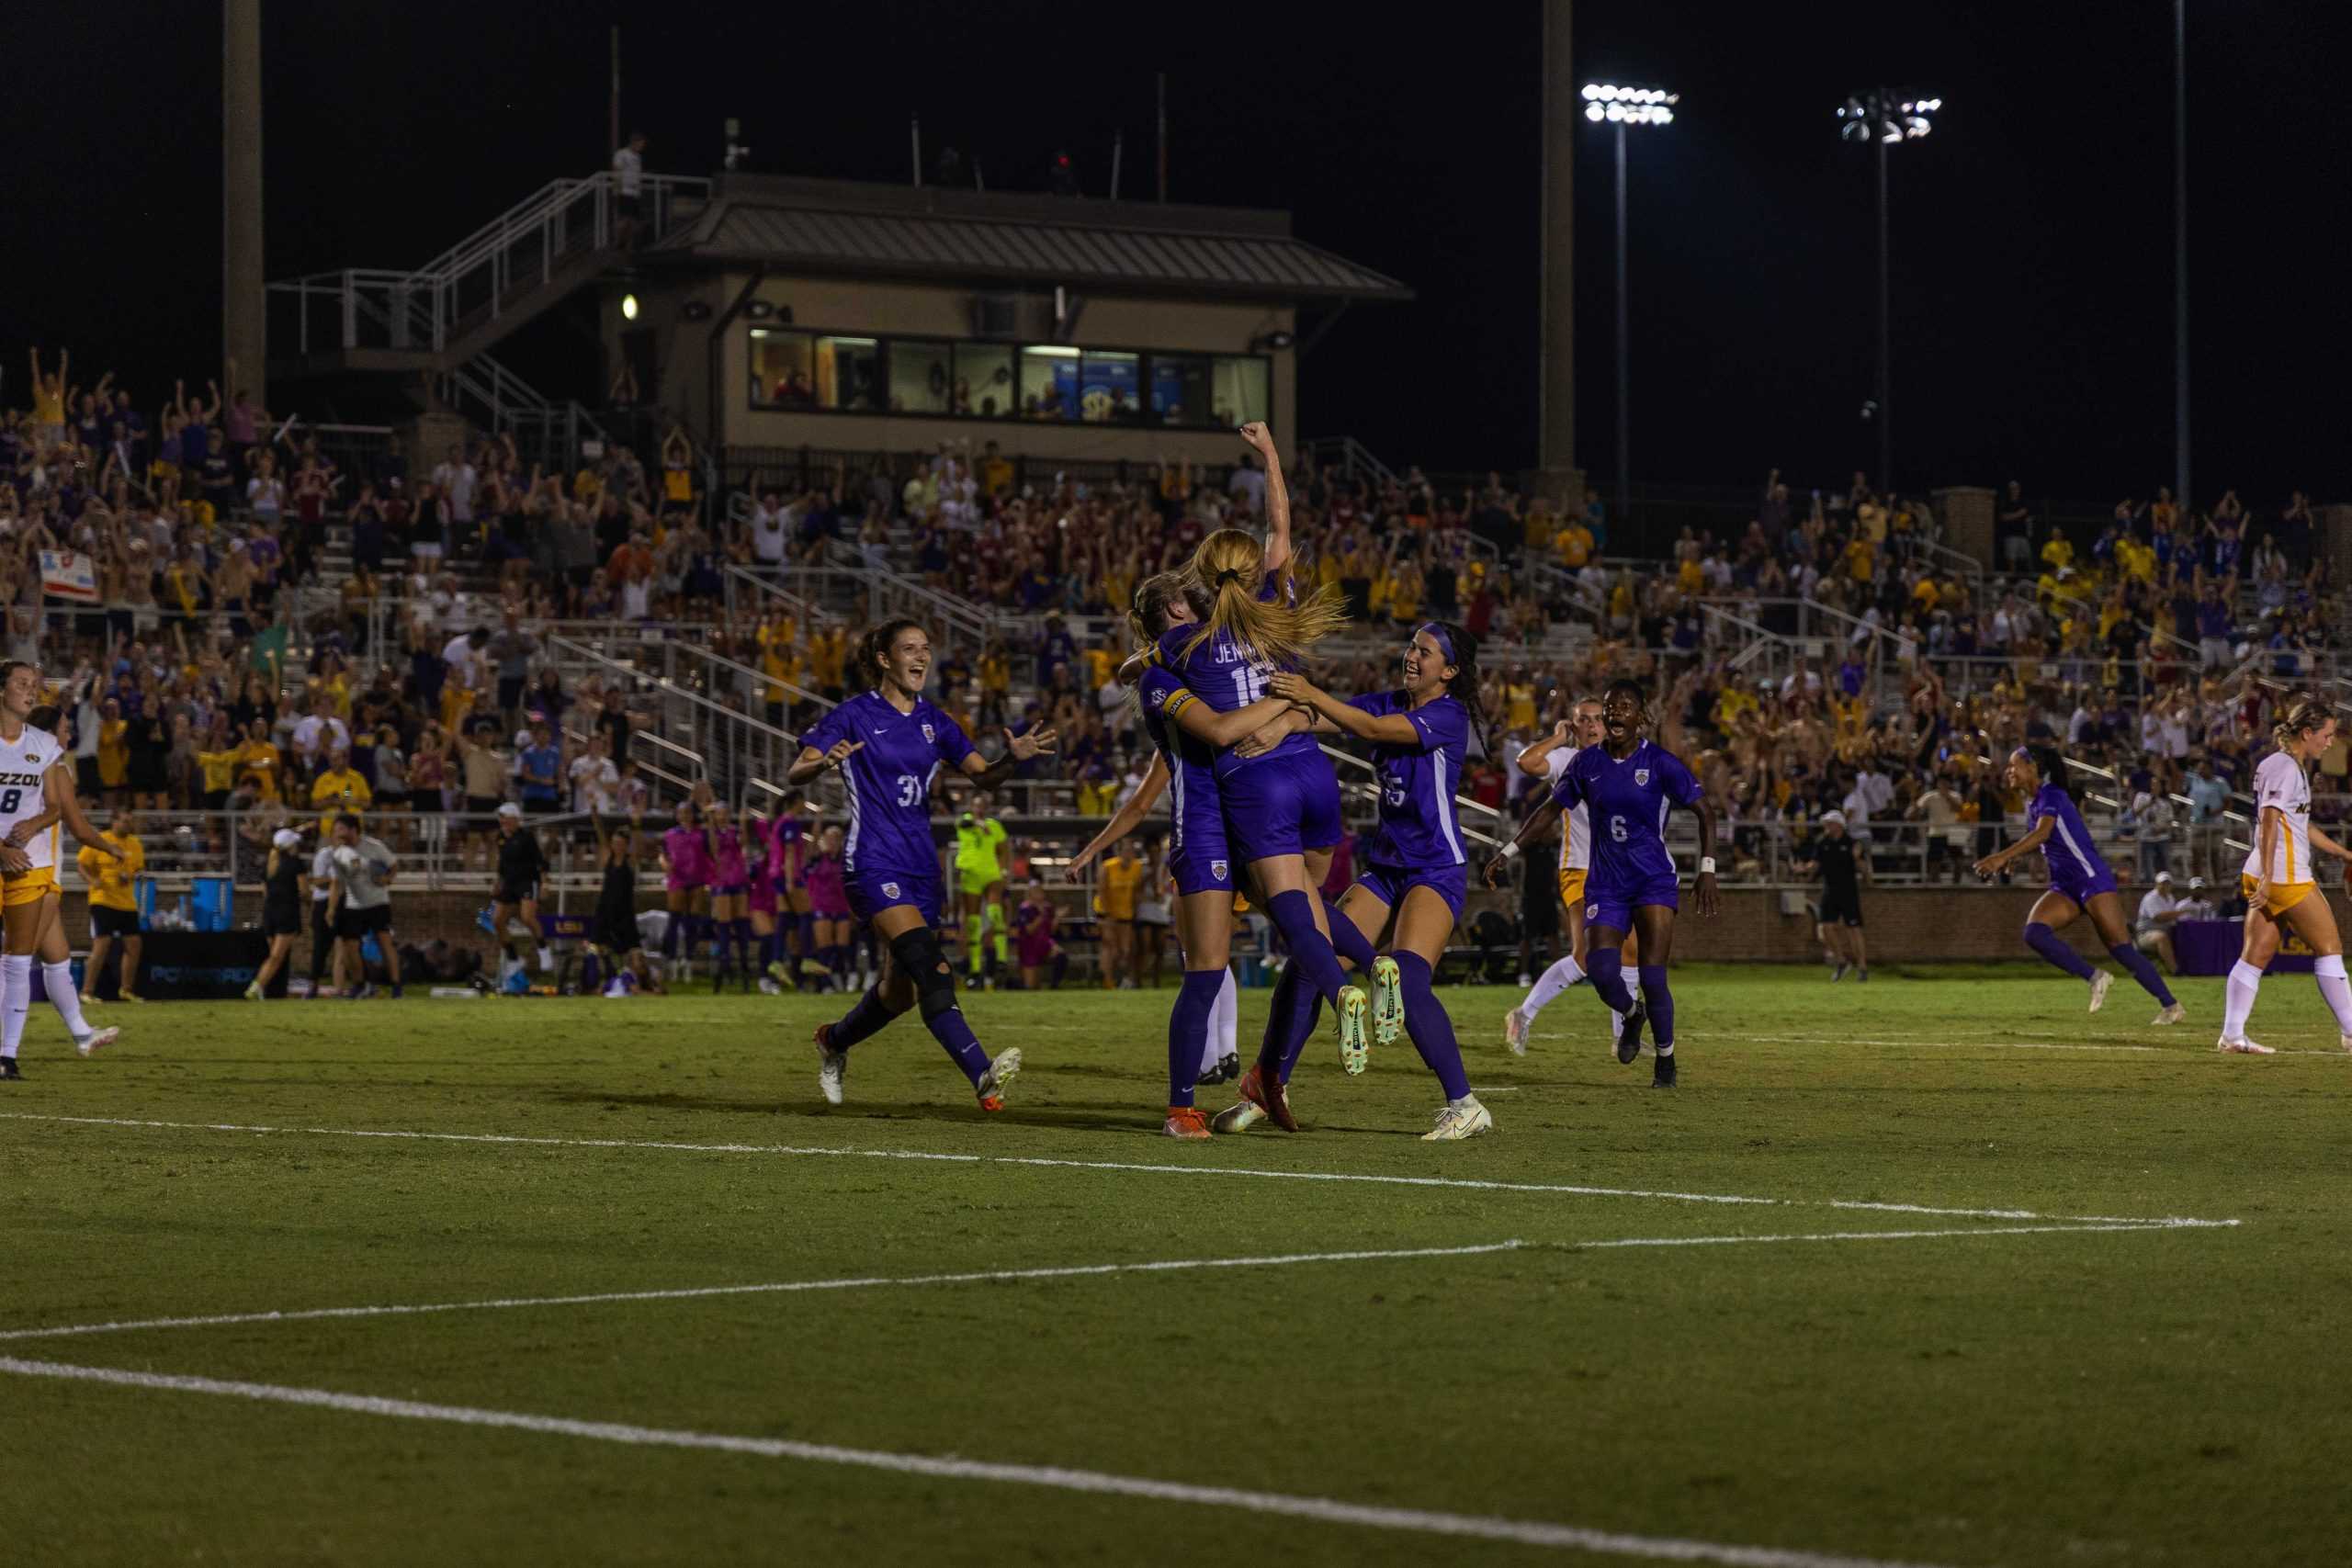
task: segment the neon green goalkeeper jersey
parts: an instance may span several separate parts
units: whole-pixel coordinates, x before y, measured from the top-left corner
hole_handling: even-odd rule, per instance
[[[1010,837],[1002,823],[990,818],[968,826],[959,823],[956,832],[956,863],[959,879],[976,885],[986,885],[1002,878],[999,852]]]

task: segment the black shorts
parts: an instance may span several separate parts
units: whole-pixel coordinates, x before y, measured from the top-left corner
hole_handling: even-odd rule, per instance
[[[271,906],[266,904],[262,917],[261,929],[266,938],[299,934],[301,929],[301,921],[299,910],[296,907],[284,905]]]
[[[538,896],[538,884],[535,882],[525,884],[512,884],[502,880],[497,884],[493,896],[494,904],[518,905],[527,900],[536,901]]]
[[[464,799],[464,812],[469,815],[480,816],[493,816],[503,801],[500,796],[479,797],[468,795]]]
[[[340,939],[357,941],[369,935],[388,932],[391,930],[390,907],[387,904],[365,908],[344,908],[337,916],[335,933]]]
[[[1839,894],[1826,893],[1819,906],[1820,924],[1840,924],[1852,929],[1861,929],[1864,923],[1858,895],[1849,897]]]
[[[1521,905],[1521,920],[1523,936],[1530,940],[1548,938],[1557,934],[1561,907],[1555,877],[1541,864],[1531,864],[1526,871],[1526,886]]]
[[[94,755],[75,758],[75,781],[77,795],[85,801],[96,800],[100,797],[103,788],[96,757]]]
[[[614,954],[624,954],[642,946],[642,938],[633,912],[624,915],[600,910],[593,926],[590,937],[592,943]]]
[[[141,930],[141,918],[136,910],[123,910],[93,903],[90,908],[90,930],[93,936],[117,937],[140,935]]]

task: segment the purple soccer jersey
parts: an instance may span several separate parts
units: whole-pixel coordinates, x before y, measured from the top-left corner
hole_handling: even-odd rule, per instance
[[[824,752],[844,739],[864,743],[840,769],[850,799],[850,822],[843,852],[844,868],[853,877],[887,873],[920,879],[937,875],[937,852],[930,822],[930,791],[941,762],[957,766],[976,750],[957,722],[928,700],[918,698],[911,711],[902,714],[876,692],[866,692],[843,701],[802,737],[803,745]]]

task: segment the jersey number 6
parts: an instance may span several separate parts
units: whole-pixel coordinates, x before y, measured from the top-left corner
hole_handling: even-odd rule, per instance
[[[1627,829],[1624,818],[1620,815],[1612,815],[1609,819],[1609,833],[1613,842],[1623,843],[1627,841]]]

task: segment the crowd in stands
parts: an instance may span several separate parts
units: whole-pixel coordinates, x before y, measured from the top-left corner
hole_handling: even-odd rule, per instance
[[[854,624],[726,590],[727,568],[785,581],[812,566],[886,570],[1002,615],[995,637],[944,645],[934,694],[977,734],[1050,723],[1063,735],[1059,760],[1023,772],[1067,779],[1079,815],[1102,815],[1141,779],[1148,754],[1115,673],[1127,643],[1116,621],[1142,577],[1182,564],[1208,530],[1262,520],[1266,476],[1245,459],[1227,470],[1155,463],[1125,481],[1033,480],[993,444],[832,468],[808,485],[749,484],[729,508],[682,433],[643,459],[618,443],[549,472],[526,463],[510,438],[478,437],[414,461],[395,443],[344,461],[232,386],[144,405],[104,375],[86,389],[35,351],[32,401],[0,421],[0,588],[11,650],[61,680],[85,789],[105,803],[145,808],[310,807],[601,809],[627,816],[651,805],[630,752],[631,695],[598,676],[571,682],[547,660],[546,635],[561,621],[679,626],[760,678],[710,695],[789,734],[845,689]],[[1417,469],[1375,482],[1299,455],[1287,474],[1302,573],[1341,589],[1363,630],[1329,679],[1343,692],[1386,682],[1377,636],[1433,617],[1459,621],[1482,640],[1490,744],[1463,790],[1506,813],[1537,787],[1512,770],[1514,753],[1618,674],[1642,679],[1730,818],[1734,875],[1769,872],[1776,827],[1804,829],[1831,808],[1880,826],[1866,831],[1950,876],[2018,808],[1984,761],[2030,739],[2053,741],[2077,761],[2093,813],[2139,843],[2195,846],[2245,784],[2275,704],[2334,649],[2338,615],[2306,498],[2258,513],[2228,492],[2209,511],[2127,500],[2092,537],[2041,524],[2013,484],[1999,506],[2003,562],[2023,561],[2007,576],[1949,551],[1927,502],[1852,483],[1801,495],[1775,471],[1736,532],[1685,531],[1665,560],[1614,556],[1602,498],[1566,511],[1494,475],[1440,486]],[[1762,650],[1726,647],[1711,605],[1767,637]],[[1817,661],[1781,637],[1832,630]]]

